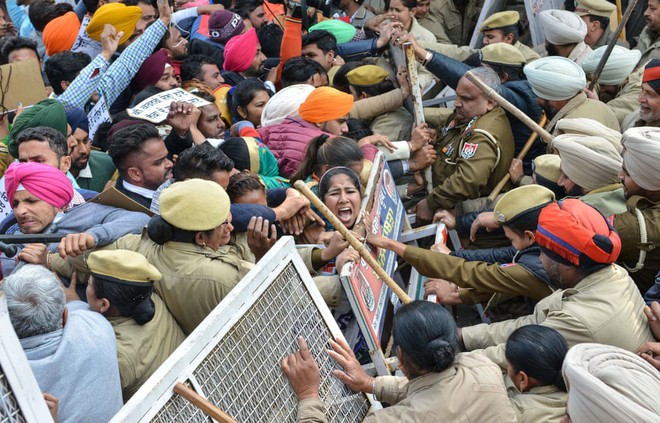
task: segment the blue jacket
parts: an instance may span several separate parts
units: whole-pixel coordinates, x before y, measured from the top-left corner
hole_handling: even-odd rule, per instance
[[[509,81],[502,84],[502,91],[501,95],[537,123],[542,115],[542,110],[536,102],[536,96],[532,91],[531,86],[527,80]],[[453,89],[457,87],[459,80],[471,67],[463,63],[439,53],[433,52],[433,58],[426,64],[427,69]],[[522,122],[507,111],[507,116],[510,122],[515,142],[515,153],[516,157],[533,131]],[[531,175],[531,162],[537,156],[544,153],[544,146],[539,136],[523,161],[524,173]]]
[[[93,236],[98,247],[107,245],[128,234],[139,234],[144,226],[148,223],[150,217],[143,213],[130,211],[95,203],[88,202],[75,207],[65,212],[45,229],[42,233],[59,233],[70,234],[87,232]],[[3,276],[9,275],[15,266],[13,258],[8,258],[3,254],[1,258]],[[7,230],[6,234],[21,234],[19,227],[17,223]],[[49,251],[56,251],[58,243],[49,244]]]

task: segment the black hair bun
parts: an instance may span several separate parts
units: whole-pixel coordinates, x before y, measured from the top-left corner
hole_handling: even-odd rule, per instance
[[[174,228],[159,215],[156,215],[151,218],[147,226],[147,233],[150,239],[157,244],[162,245],[167,242],[173,239],[174,232]]]
[[[428,369],[436,372],[440,372],[450,367],[454,361],[456,352],[451,344],[445,340],[440,338],[436,338],[428,343],[425,350],[425,357],[428,365]]]

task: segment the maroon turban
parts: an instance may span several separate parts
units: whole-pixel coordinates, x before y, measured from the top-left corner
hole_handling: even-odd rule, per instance
[[[156,84],[163,75],[168,58],[167,52],[164,48],[160,50],[148,57],[143,63],[135,76],[131,82],[131,87],[134,93],[136,93],[142,90],[148,86]]]

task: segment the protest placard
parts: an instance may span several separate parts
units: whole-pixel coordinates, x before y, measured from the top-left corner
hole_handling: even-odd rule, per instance
[[[185,102],[190,103],[197,107],[201,107],[211,103],[180,88],[176,88],[171,90],[165,91],[152,96],[146,99],[133,108],[126,109],[130,117],[146,120],[156,124],[163,122],[167,117],[170,110],[170,106],[172,102]]]
[[[341,281],[363,336],[370,351],[380,351],[380,340],[388,302],[391,296],[391,291],[381,280],[365,260],[361,259],[357,262],[342,269]],[[394,180],[384,157],[380,153],[374,161],[370,182],[367,187],[367,193],[362,204],[362,210],[368,213],[372,222],[372,227],[365,229],[369,232],[398,240],[402,230],[402,225],[405,218],[405,211],[398,194]],[[396,268],[396,254],[388,250],[375,248],[367,244],[366,247],[374,258],[388,274],[392,275]]]
[[[16,109],[19,102],[24,106],[32,105],[47,98],[47,94],[42,77],[39,62],[35,59],[30,59],[0,66],[0,112],[12,111]]]
[[[93,141],[95,134],[99,127],[103,122],[111,122],[111,118],[109,112],[108,107],[105,101],[105,98],[101,96],[95,105],[92,109],[88,114],[89,139]]]

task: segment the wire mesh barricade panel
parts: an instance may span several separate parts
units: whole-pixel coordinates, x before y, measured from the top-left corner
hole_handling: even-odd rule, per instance
[[[316,359],[321,371],[320,397],[326,405],[326,414],[330,422],[361,421],[370,406],[364,396],[352,392],[331,374],[338,367],[326,352],[331,335],[294,266],[289,264],[284,270],[223,338],[193,372],[196,379],[202,386],[208,399],[240,422],[295,422],[297,401],[280,369],[280,360],[298,347],[295,341],[298,335],[304,334],[311,353]]]
[[[166,403],[152,420],[152,422],[161,423],[167,423],[176,422],[181,423],[204,422],[211,422],[210,418],[205,415],[204,412],[191,403],[186,399],[178,395],[173,395]],[[185,381],[184,384],[189,387],[191,387],[190,381]]]
[[[1,367],[0,368],[0,423],[26,422],[19,407],[9,384]]]
[[[178,382],[187,383],[199,394],[240,423],[263,422],[296,422],[297,401],[288,381],[280,369],[280,360],[298,349],[297,337],[303,335],[320,368],[321,380],[319,394],[325,405],[328,421],[346,423],[362,421],[370,408],[380,406],[362,393],[353,393],[331,374],[340,367],[327,355],[328,339],[343,336],[295,247],[292,237],[284,237],[266,254],[232,291],[188,337],[112,419],[113,423],[136,422],[208,422],[208,418],[172,390]]]

